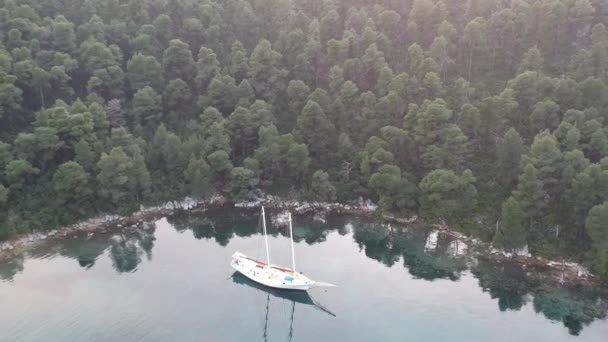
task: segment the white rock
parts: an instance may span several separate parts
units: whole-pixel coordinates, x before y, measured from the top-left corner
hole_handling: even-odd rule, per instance
[[[429,235],[426,240],[424,248],[425,252],[431,252],[436,250],[438,239],[438,231],[434,230]]]
[[[259,207],[261,203],[259,200],[258,201],[242,202],[235,203],[234,206],[238,208],[252,208]]]
[[[11,250],[15,247],[9,243],[7,242],[1,245],[0,246],[0,251]]]
[[[447,253],[450,255],[454,257],[461,256],[465,255],[468,249],[468,245],[461,240],[457,239],[454,239],[450,244],[448,247]]]

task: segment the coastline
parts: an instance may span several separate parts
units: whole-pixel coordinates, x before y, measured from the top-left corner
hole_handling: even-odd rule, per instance
[[[103,215],[42,233],[36,232],[16,237],[6,241],[0,242],[0,262],[22,254],[30,247],[43,241],[64,239],[84,234],[91,236],[96,233],[104,233],[112,230],[129,229],[144,229],[144,224],[150,222],[182,212],[201,214],[212,208],[219,208],[231,205],[238,209],[252,209],[263,205],[270,209],[281,210],[290,210],[297,214],[314,214],[320,217],[329,214],[345,214],[360,217],[372,217],[376,215],[376,206],[369,201],[356,204],[349,204],[314,202],[287,200],[272,196],[251,202],[228,203],[222,196],[214,196],[205,200],[197,200],[186,198],[180,201],[171,201],[160,206],[144,207],[128,216],[110,215]],[[606,286],[606,282],[595,276],[582,265],[564,260],[560,261],[555,261],[529,255],[520,255],[507,253],[493,249],[491,244],[483,242],[476,238],[468,236],[456,231],[452,231],[446,224],[427,224],[416,216],[406,217],[383,214],[377,218],[384,223],[402,225],[419,225],[430,226],[435,233],[449,235],[465,244],[467,248],[466,256],[474,257],[478,259],[495,263],[509,263],[518,264],[525,268],[545,273],[552,279],[562,284],[577,286]]]

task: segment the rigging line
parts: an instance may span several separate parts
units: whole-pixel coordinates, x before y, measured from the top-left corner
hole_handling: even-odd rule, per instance
[[[261,241],[260,239],[256,239],[256,259],[260,260],[260,254],[262,249],[261,245]],[[262,217],[260,214],[258,217],[258,220],[256,228],[256,233],[260,233],[261,232],[262,222]]]
[[[334,317],[337,317],[337,315],[335,314],[326,307],[321,304],[314,299],[314,297],[311,297],[313,296],[309,294],[309,296],[312,302],[314,307]]]

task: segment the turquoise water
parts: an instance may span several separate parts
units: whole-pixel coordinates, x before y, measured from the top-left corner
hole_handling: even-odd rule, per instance
[[[559,287],[517,267],[484,263],[461,257],[463,247],[443,235],[436,236],[427,230],[389,226],[350,217],[328,217],[326,223],[294,215],[297,267],[313,279],[339,284],[337,288],[311,290],[309,295],[265,290],[234,273],[229,266],[230,255],[237,250],[254,257],[264,258],[263,239],[257,232],[258,217],[253,213],[218,209],[203,216],[179,216],[160,220],[143,231],[98,234],[45,243],[8,262],[0,262],[0,341],[373,341],[607,341],[608,325],[605,319],[607,301],[597,294]],[[271,223],[271,258],[276,264],[290,265],[288,233]]]

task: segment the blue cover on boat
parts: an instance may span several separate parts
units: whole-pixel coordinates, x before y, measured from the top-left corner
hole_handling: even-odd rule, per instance
[[[290,281],[290,282],[294,280],[294,278],[290,276],[287,276],[283,279],[289,281]]]

